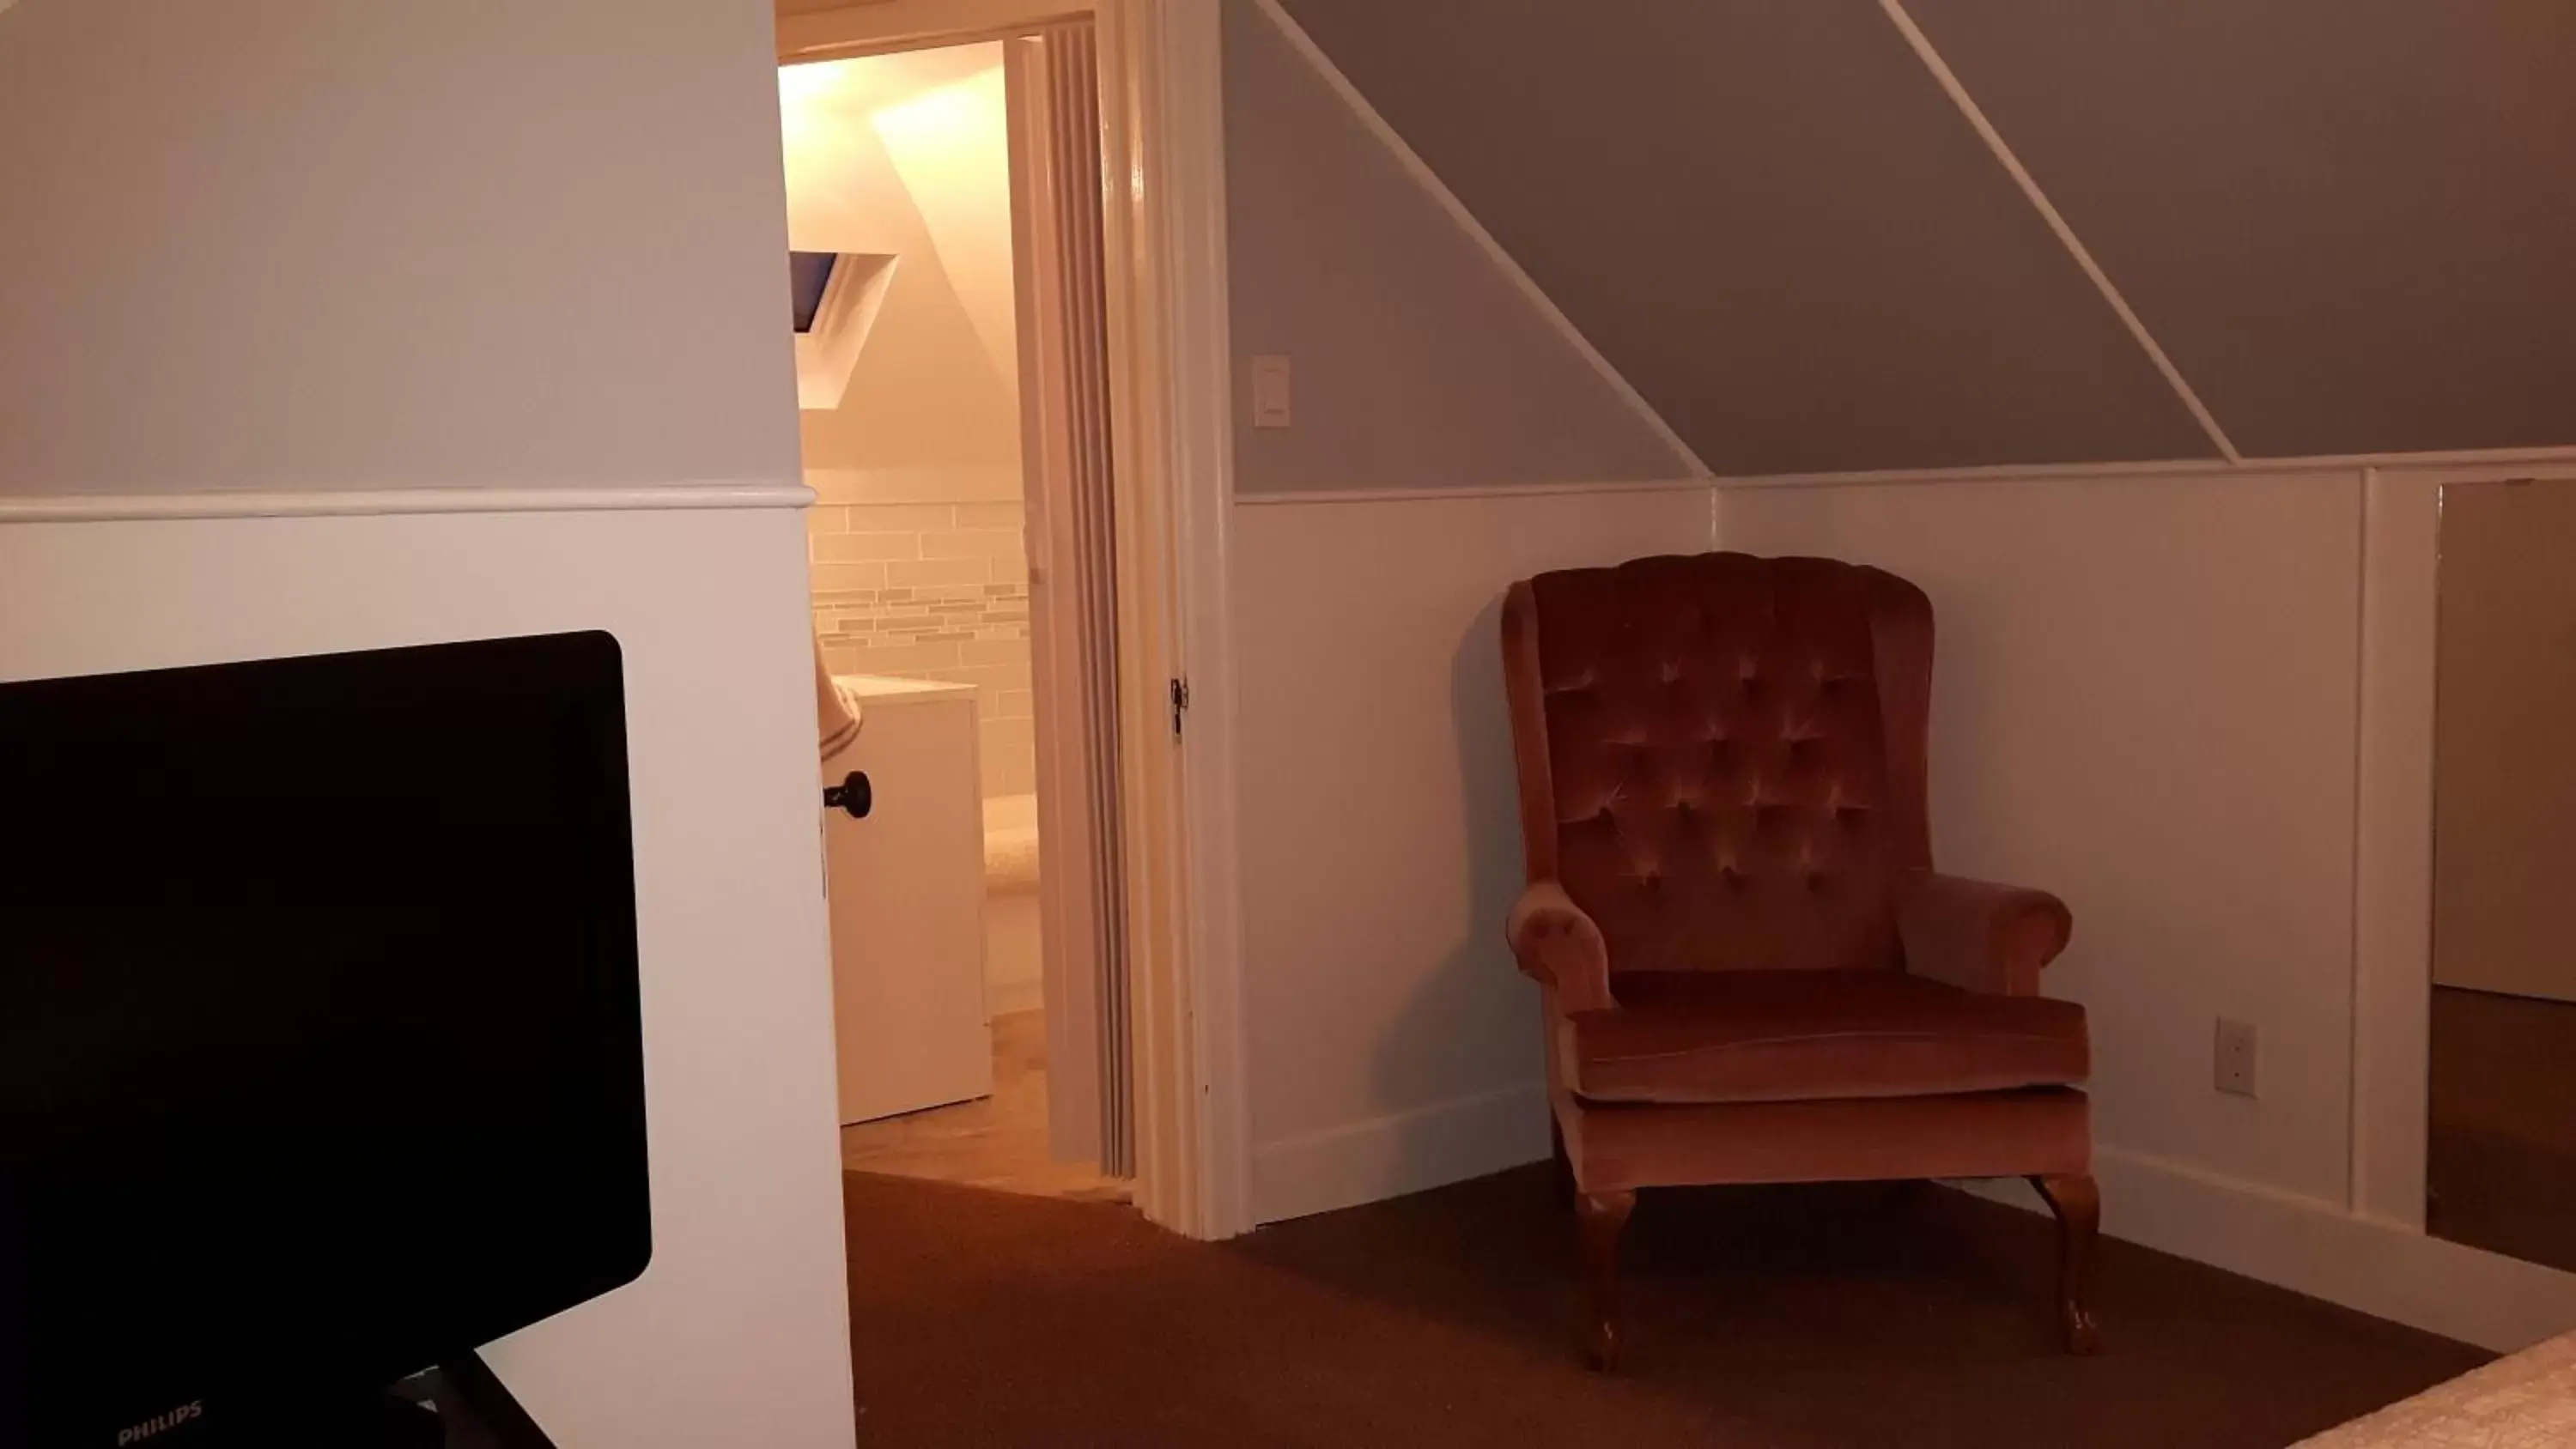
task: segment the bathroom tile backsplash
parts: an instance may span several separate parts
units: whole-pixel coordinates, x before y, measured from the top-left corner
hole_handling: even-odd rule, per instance
[[[1029,659],[1029,594],[1021,505],[1015,502],[863,503],[820,505],[809,511],[814,615],[828,666],[834,671],[937,679],[977,685],[984,795],[1027,794],[1035,789],[1034,727]]]

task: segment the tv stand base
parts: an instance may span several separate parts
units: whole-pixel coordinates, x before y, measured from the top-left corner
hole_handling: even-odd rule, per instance
[[[381,1394],[357,1396],[304,1406],[299,1412],[255,1426],[242,1426],[210,1443],[223,1449],[556,1449],[547,1437],[478,1355],[469,1354],[402,1382]]]

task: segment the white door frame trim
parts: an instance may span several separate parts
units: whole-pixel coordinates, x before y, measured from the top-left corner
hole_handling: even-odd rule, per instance
[[[887,0],[780,19],[781,63],[987,39],[1089,14],[1098,27],[1104,127],[1105,236],[1120,543],[1121,759],[1127,821],[1138,1206],[1154,1222],[1193,1237],[1219,1239],[1251,1230],[1247,1055],[1242,1006],[1229,575],[1233,429],[1224,191],[1220,11],[1206,0]],[[1186,680],[1190,692],[1183,733],[1173,735],[1167,687]]]
[[[2418,1233],[2424,1231],[2427,1178],[2428,1068],[2438,506],[2441,484],[2433,475],[2363,469],[2354,878],[2352,1084],[2348,1210],[2357,1217]]]
[[[1130,779],[1164,781],[1135,790],[1130,807],[1155,809],[1155,819],[1131,818],[1131,916],[1161,949],[1136,951],[1138,1203],[1152,1220],[1192,1236],[1216,1240],[1251,1230],[1247,1059],[1241,997],[1234,773],[1236,761],[1228,579],[1233,445],[1219,9],[1203,0],[1104,0],[1100,8],[1110,201],[1111,306],[1129,325],[1112,327],[1113,385],[1129,393],[1119,416],[1120,483],[1151,513],[1152,547],[1139,548],[1133,602],[1159,617],[1122,632],[1122,645],[1159,632],[1164,647],[1154,668],[1139,667],[1139,725],[1128,738]],[[1187,685],[1188,708],[1176,711],[1166,690],[1173,679]]]
[[[1096,7],[1092,0],[852,0],[843,6],[776,16],[777,45],[781,65],[911,49],[936,48],[1018,36],[1052,23],[1092,19]]]

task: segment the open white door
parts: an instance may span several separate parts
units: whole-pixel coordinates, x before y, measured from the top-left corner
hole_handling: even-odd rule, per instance
[[[1059,1159],[1093,1161],[1109,1176],[1134,1173],[1124,877],[1117,736],[1118,628],[1102,226],[1101,150],[1096,51],[1091,26],[1078,23],[1009,42],[1006,56],[1019,317],[1040,835],[1046,854],[1041,879],[1051,1147]]]

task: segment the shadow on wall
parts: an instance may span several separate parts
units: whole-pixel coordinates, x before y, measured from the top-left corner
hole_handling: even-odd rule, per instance
[[[1442,1181],[1548,1156],[1550,1148],[1543,1088],[1544,1044],[1536,986],[1502,987],[1501,982],[1523,982],[1505,940],[1505,923],[1524,886],[1525,870],[1518,823],[1517,780],[1501,666],[1499,588],[1471,620],[1451,657],[1451,707],[1466,841],[1467,912],[1455,935],[1457,943],[1424,978],[1384,1036],[1374,1068],[1378,1100],[1429,1104],[1394,1123],[1392,1151],[1408,1180]],[[1453,1084],[1474,1079],[1496,1040],[1524,1042],[1525,1070],[1459,1097]]]

